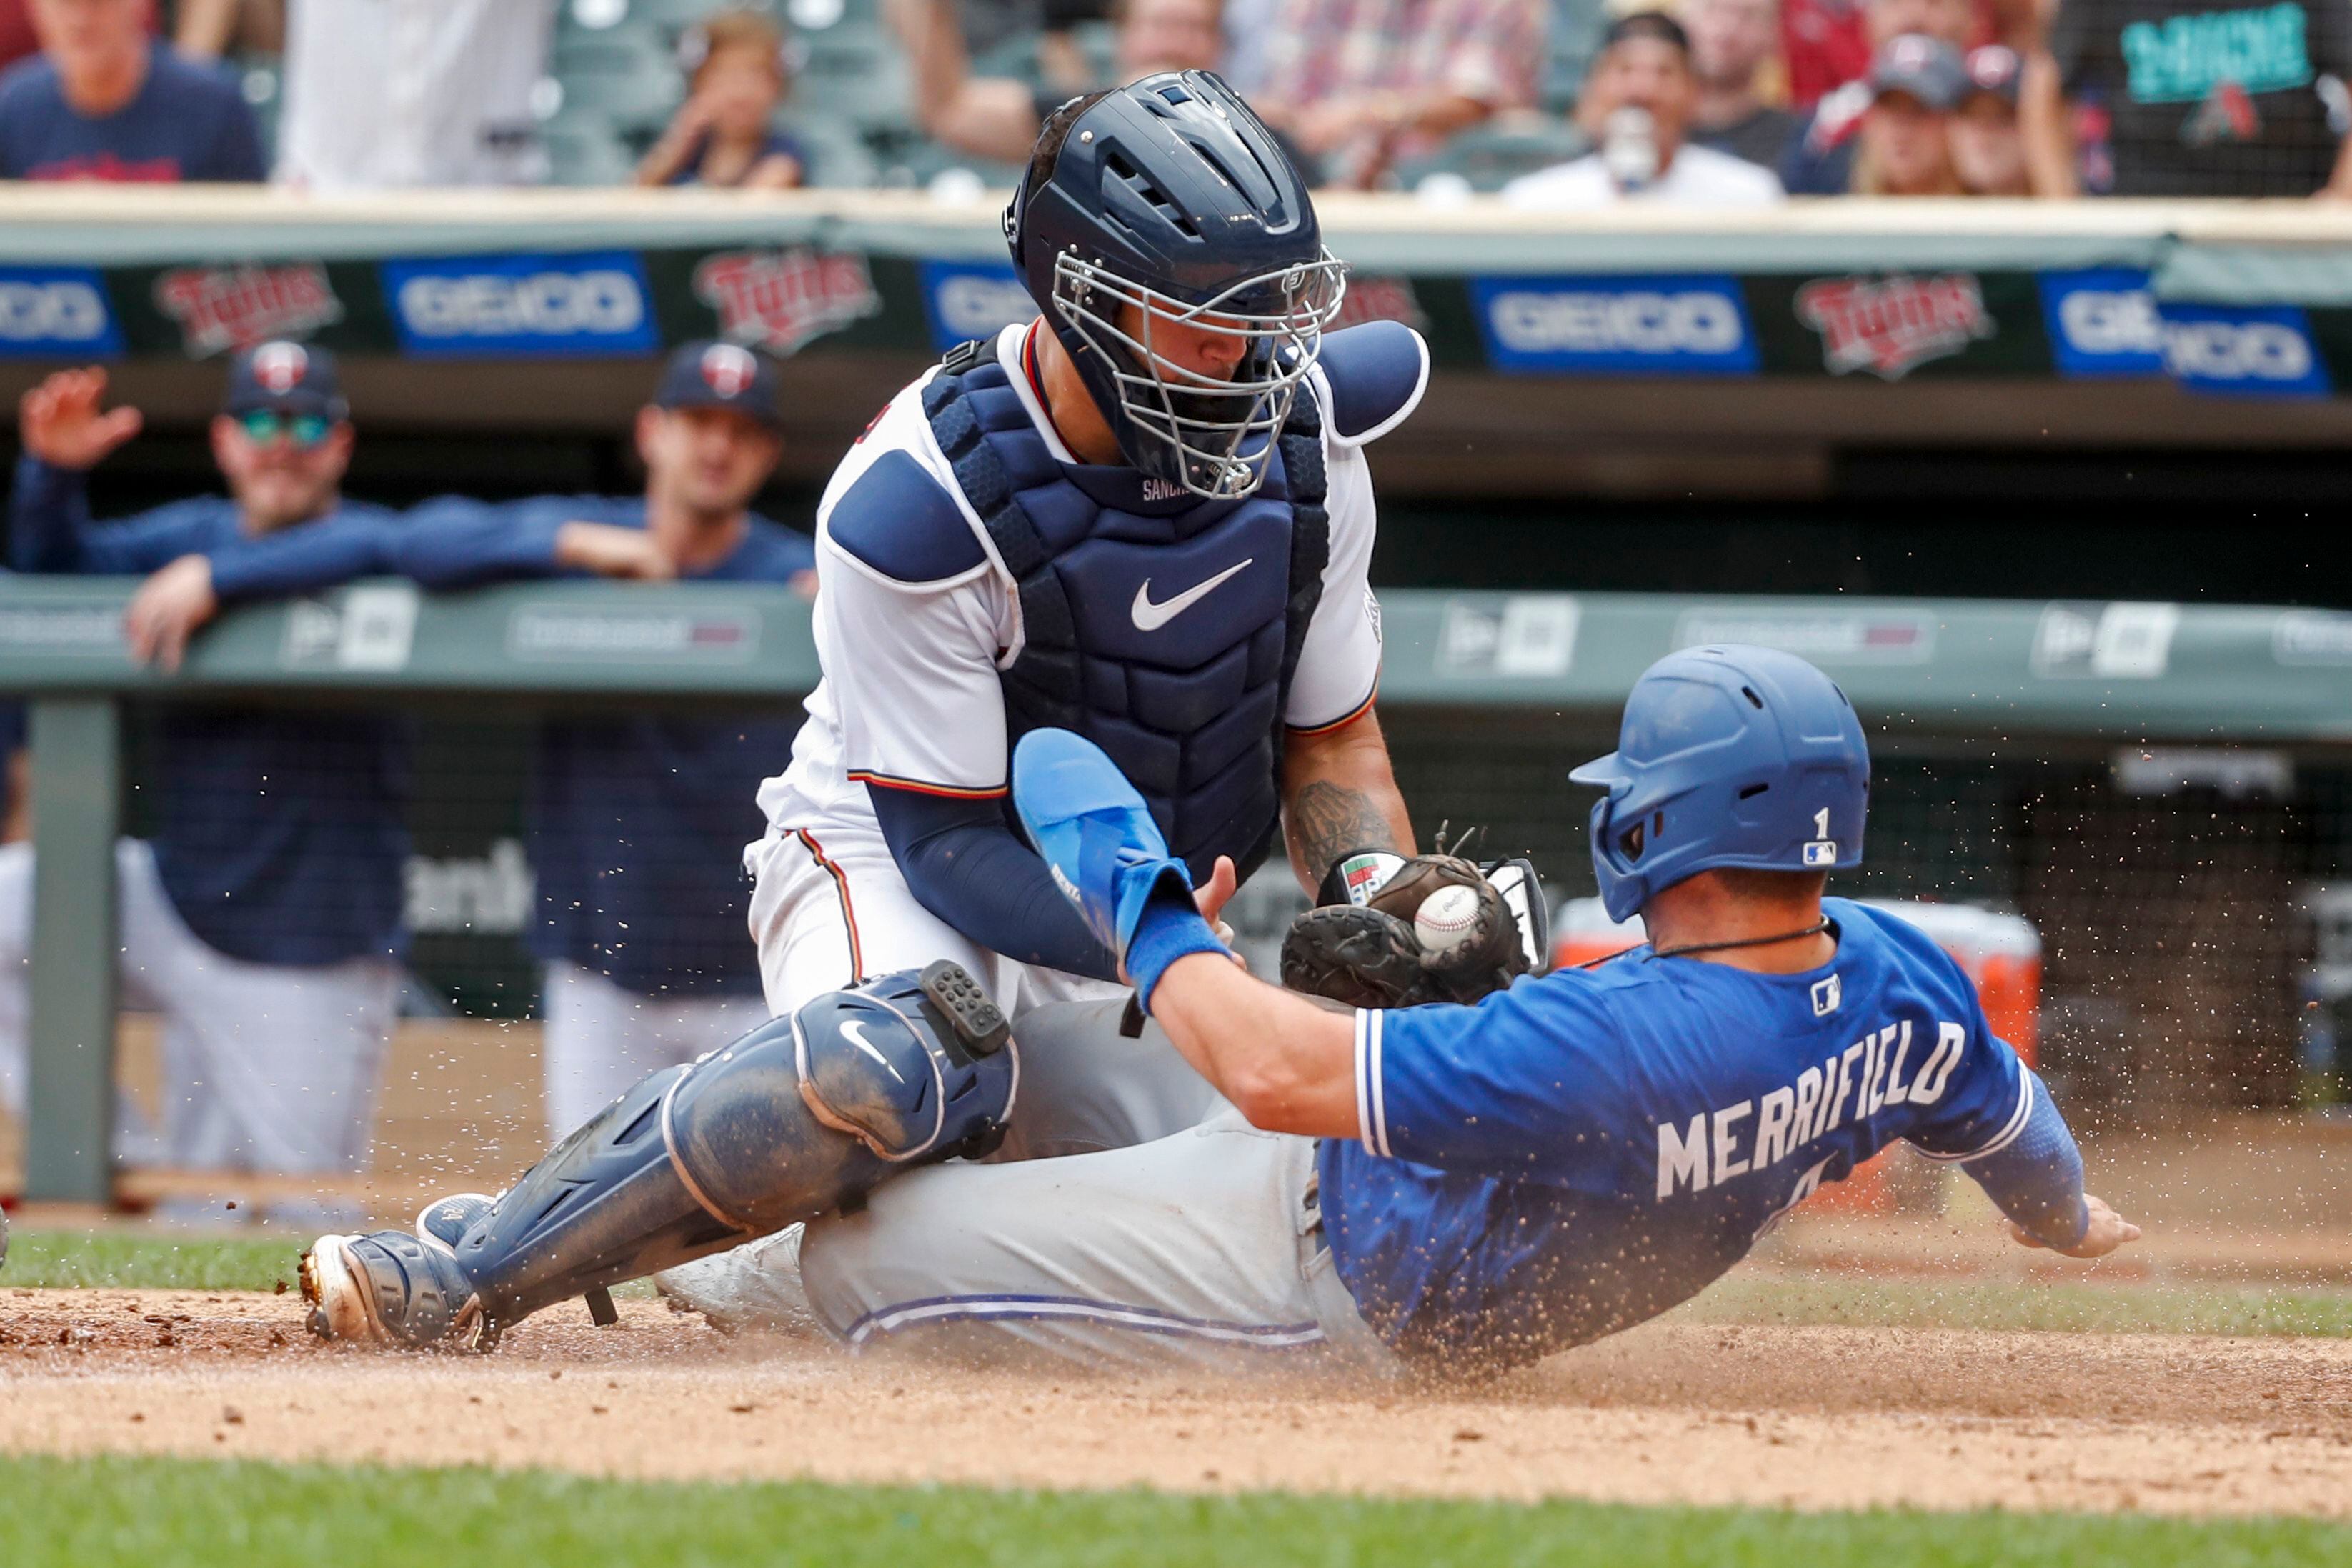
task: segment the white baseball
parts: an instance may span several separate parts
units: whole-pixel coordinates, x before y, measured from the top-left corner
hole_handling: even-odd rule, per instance
[[[1432,894],[1420,904],[1414,918],[1414,931],[1426,956],[1433,959],[1447,958],[1468,942],[1475,931],[1478,921],[1479,901],[1474,889],[1460,885],[1448,885]]]

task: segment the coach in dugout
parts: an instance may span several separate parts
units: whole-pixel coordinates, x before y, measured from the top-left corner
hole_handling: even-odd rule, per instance
[[[400,989],[407,729],[396,718],[353,713],[270,711],[186,702],[163,707],[154,771],[155,836],[118,844],[121,980],[128,999],[163,1012],[163,1156],[175,1166],[289,1174],[355,1172],[367,1164],[373,1098]],[[268,342],[237,356],[209,441],[231,495],[185,499],[121,522],[92,523],[86,491],[89,470],[139,433],[136,408],[105,409],[106,372],[93,369],[57,372],[24,396],[19,412],[22,449],[9,504],[11,565],[27,573],[149,574],[125,614],[131,656],[175,671],[188,630],[226,604],[287,592],[262,560],[232,560],[239,542],[268,538],[309,549],[377,535],[393,514],[341,497],[355,438],[330,355],[292,342]],[[20,1110],[33,862],[29,843],[0,847],[0,1078]],[[267,1204],[271,1218],[310,1219],[325,1204]]]
[[[555,1134],[577,1126],[654,1069],[690,1061],[768,1019],[748,917],[743,851],[764,825],[754,801],[761,779],[790,751],[799,718],[771,713],[723,717],[636,715],[551,720],[541,731],[529,831],[538,894],[530,946],[544,966],[543,1034],[548,1116]],[[339,539],[333,551],[308,551],[294,540],[261,540],[242,552],[257,569],[310,588],[375,571],[399,571],[435,590],[504,580],[590,575],[644,580],[797,583],[813,592],[814,549],[808,538],[748,510],[782,453],[772,362],[733,343],[696,342],[675,352],[633,433],[647,477],[640,497],[543,497],[499,506],[450,497],[424,505],[396,525]]]

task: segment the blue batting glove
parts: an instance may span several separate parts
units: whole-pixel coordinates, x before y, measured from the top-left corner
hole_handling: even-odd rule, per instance
[[[1072,901],[1098,939],[1124,963],[1147,904],[1157,891],[1174,891],[1189,900],[1192,885],[1185,864],[1169,855],[1164,839],[1139,794],[1097,746],[1066,730],[1045,728],[1027,733],[1014,748],[1011,793],[1021,821],[1060,890]]]

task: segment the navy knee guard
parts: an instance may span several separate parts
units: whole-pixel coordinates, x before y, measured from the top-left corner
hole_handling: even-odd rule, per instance
[[[898,1169],[992,1151],[1002,1139],[1017,1087],[1018,1061],[1004,1019],[961,967],[942,961],[919,973],[904,970],[814,998],[788,1019],[772,1019],[695,1064],[655,1073],[568,1137],[458,1239],[454,1257],[474,1289],[485,1343],[541,1307],[674,1266],[788,1226],[860,1204],[866,1193]]]

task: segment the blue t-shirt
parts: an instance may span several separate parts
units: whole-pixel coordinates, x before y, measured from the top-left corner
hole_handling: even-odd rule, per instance
[[[268,172],[256,123],[237,83],[224,73],[184,60],[162,42],[152,46],[149,77],[134,98],[113,114],[93,118],[78,113],[67,100],[56,67],[45,56],[25,60],[0,75],[0,178],[49,181],[85,180],[154,183],[262,181]]]
[[[221,953],[256,963],[313,966],[402,950],[403,877],[409,845],[404,817],[410,782],[409,726],[398,717],[357,713],[255,709],[173,702],[161,710],[154,846],[161,879],[175,910],[198,937]],[[224,497],[192,497],[117,523],[90,522],[82,472],[49,466],[28,455],[19,461],[10,500],[12,563],[21,571],[145,574],[190,553],[215,557],[214,590],[224,602],[267,595],[273,585],[229,562],[245,546],[236,504]],[[346,502],[332,515],[280,531],[285,549],[311,549],[370,541],[393,516],[383,508]]]
[[[1325,1141],[1320,1151],[1321,1205],[1338,1270],[1369,1322],[1399,1350],[1463,1370],[1517,1364],[1629,1327],[1690,1298],[1734,1265],[1779,1216],[1898,1138],[1942,1158],[1979,1158],[2019,1136],[2040,1091],[2012,1050],[1990,1031],[1972,986],[1955,962],[1916,927],[1849,901],[1829,900],[1840,943],[1832,963],[1804,974],[1761,975],[1694,958],[1649,959],[1643,947],[1599,967],[1526,979],[1476,1005],[1358,1014],[1358,1089],[1363,1139]]]
[[[779,155],[790,157],[799,165],[803,181],[806,181],[810,162],[805,151],[796,139],[782,131],[772,130],[761,152],[745,169],[746,177],[769,159]],[[695,145],[667,183],[678,187],[703,184],[702,163],[710,147],[710,138],[706,136]]]
[[[548,721],[541,732],[529,834],[539,901],[529,945],[541,960],[573,963],[646,996],[758,995],[761,988],[756,949],[748,933],[748,888],[741,853],[766,826],[754,800],[760,783],[784,765],[798,728],[799,717],[770,712],[735,716],[670,717],[648,714]],[[642,529],[646,507],[642,497],[549,497],[499,507],[456,497],[427,503],[393,531],[390,565],[429,587],[450,588],[502,578],[572,575],[554,560],[554,538],[563,523],[575,519]],[[756,516],[736,551],[688,580],[782,582],[814,566],[813,543],[803,535]]]

